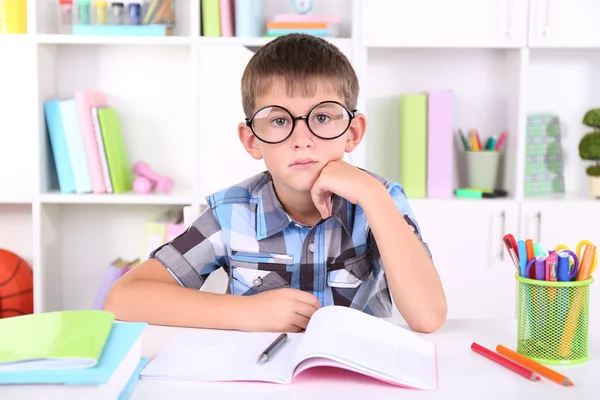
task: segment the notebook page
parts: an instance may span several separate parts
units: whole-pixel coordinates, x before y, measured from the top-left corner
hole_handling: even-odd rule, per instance
[[[323,357],[347,364],[377,378],[416,388],[433,389],[437,388],[437,374],[435,345],[420,338],[416,334],[383,320],[368,315],[359,311],[344,307],[331,306],[323,308],[313,315],[295,361],[297,363],[310,357]]]
[[[288,340],[270,359],[263,363],[257,365],[257,358],[279,334],[275,333],[263,333],[209,330],[200,329],[179,332],[142,371],[141,378],[148,379],[183,380],[202,381],[260,381],[286,383],[290,381],[293,359],[304,334],[288,334]]]

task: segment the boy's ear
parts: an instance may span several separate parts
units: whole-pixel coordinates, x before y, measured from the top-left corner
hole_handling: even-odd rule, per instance
[[[258,146],[258,141],[254,135],[249,127],[243,123],[238,124],[238,136],[243,145],[246,150],[251,156],[257,160],[262,159],[262,154]]]
[[[357,116],[353,119],[346,135],[345,152],[348,153],[352,152],[360,143],[363,139],[366,131],[366,117],[362,114],[357,114]]]

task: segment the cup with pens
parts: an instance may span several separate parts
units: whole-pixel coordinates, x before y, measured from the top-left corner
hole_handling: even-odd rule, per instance
[[[498,173],[500,158],[500,150],[506,139],[507,132],[502,132],[498,138],[495,136],[489,137],[483,146],[479,132],[476,130],[470,130],[466,136],[460,129],[458,133],[465,149],[467,160],[467,169],[469,186],[475,188],[492,189],[496,187],[496,181]]]
[[[503,242],[516,269],[515,275],[518,285],[517,320],[518,324],[517,341],[517,352],[541,363],[563,365],[582,363],[588,361],[589,299],[589,289],[593,281],[592,275],[596,268],[598,257],[596,245],[588,240],[581,240],[574,251],[564,244],[548,249],[544,248],[541,243],[526,239],[516,240],[512,234],[508,234],[503,237]]]

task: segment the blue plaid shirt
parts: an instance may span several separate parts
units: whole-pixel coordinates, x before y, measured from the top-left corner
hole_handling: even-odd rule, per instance
[[[189,288],[200,289],[209,274],[220,267],[224,268],[230,278],[227,293],[237,295],[251,295],[274,289],[289,287],[309,292],[318,298],[322,306],[339,305],[354,308],[378,317],[390,317],[392,309],[392,301],[377,245],[369,228],[364,211],[343,198],[334,195],[332,205],[332,217],[321,221],[312,228],[295,222],[283,209],[276,195],[271,175],[266,171],[207,197],[208,207],[184,233],[149,254],[163,264],[181,285]],[[431,257],[428,246],[422,239],[420,229],[401,185],[373,174],[370,174],[384,184],[404,218],[421,241]]]

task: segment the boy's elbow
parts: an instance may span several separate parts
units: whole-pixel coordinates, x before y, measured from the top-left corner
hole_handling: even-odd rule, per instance
[[[122,295],[122,291],[127,289],[117,281],[109,290],[106,296],[103,307],[104,311],[110,312],[115,315],[115,319],[122,319],[122,301],[120,300],[123,296]]]
[[[444,323],[446,319],[447,315],[447,306],[445,300],[438,305],[426,312],[422,312],[419,317],[409,323],[408,324],[411,330],[422,333],[431,333],[437,331]]]

